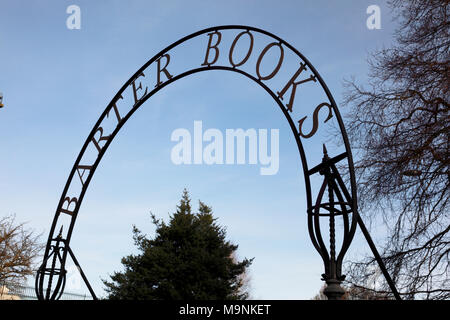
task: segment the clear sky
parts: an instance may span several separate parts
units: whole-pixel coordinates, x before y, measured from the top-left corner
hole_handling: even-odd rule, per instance
[[[55,210],[71,168],[87,136],[100,115],[122,85],[148,60],[166,46],[188,34],[214,25],[241,24],[264,29],[286,40],[310,60],[324,79],[339,105],[342,100],[343,80],[355,76],[361,84],[367,82],[367,53],[391,44],[395,24],[385,2],[380,0],[256,1],[38,1],[0,0],[0,92],[3,92],[5,108],[0,110],[0,216],[15,214],[18,221],[27,221],[29,227],[43,233],[42,240],[46,241]],[[98,295],[102,295],[102,278],[121,268],[120,258],[135,251],[131,236],[132,224],[153,237],[150,212],[165,220],[173,212],[185,187],[189,190],[195,209],[199,199],[211,206],[220,224],[227,227],[228,239],[239,245],[238,256],[255,259],[249,273],[251,278],[251,296],[256,299],[309,299],[317,293],[322,284],[323,263],[308,238],[303,177],[298,152],[287,122],[270,96],[252,81],[237,74],[217,71],[193,75],[168,86],[145,103],[124,126],[109,148],[92,180],[77,219],[71,246]],[[224,132],[228,128],[278,129],[280,134],[279,169],[276,175],[263,176],[256,165],[174,165],[169,156],[175,143],[169,139],[176,128],[186,128],[193,133],[194,120],[201,120],[204,128],[216,128]],[[378,5],[381,10],[381,29],[369,30],[366,25],[368,5]],[[195,59],[202,63],[205,47],[202,41],[197,55],[189,46],[185,54],[172,57],[174,66]],[[74,4],[81,8],[81,29],[68,29],[66,8]],[[352,257],[368,253],[359,231],[348,255]],[[85,293],[87,289],[70,284],[65,291]],[[310,148],[321,157],[319,144]]]

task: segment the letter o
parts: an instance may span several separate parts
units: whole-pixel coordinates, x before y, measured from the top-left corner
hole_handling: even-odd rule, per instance
[[[232,44],[229,53],[229,60],[230,64],[234,67],[237,67],[243,65],[249,58],[251,54],[253,47],[254,39],[252,34],[248,31],[243,31],[237,35]],[[238,63],[234,63],[232,58],[235,46],[240,37],[246,33],[249,35],[250,39],[250,45],[247,53],[243,60],[242,61]]]
[[[268,80],[272,78],[276,75],[280,68],[282,64],[284,56],[284,50],[280,43],[274,42],[272,42],[264,48],[259,57],[256,66],[256,72],[259,79],[260,80]],[[280,57],[277,65],[273,72],[266,76],[261,76],[260,71],[260,64],[263,58],[269,49],[274,46],[278,46],[280,49]]]

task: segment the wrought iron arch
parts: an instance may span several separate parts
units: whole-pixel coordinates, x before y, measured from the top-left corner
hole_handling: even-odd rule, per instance
[[[357,211],[357,193],[353,162],[350,146],[343,122],[335,101],[323,79],[314,67],[298,50],[282,39],[267,31],[249,26],[235,25],[227,25],[208,28],[189,35],[175,42],[159,52],[143,65],[122,87],[104,110],[88,136],[73,166],[61,195],[51,227],[42,263],[36,275],[35,287],[38,299],[45,300],[59,299],[64,290],[66,278],[65,263],[69,254],[80,271],[81,275],[95,300],[96,296],[69,245],[77,215],[91,179],[103,156],[116,135],[137,109],[156,93],[175,81],[196,73],[213,70],[231,71],[241,74],[259,84],[276,102],[288,122],[294,136],[302,164],[307,198],[308,227],[312,243],[322,257],[325,267],[323,278],[328,284],[328,298],[337,298],[342,294],[340,284],[344,277],[341,273],[342,260],[353,238],[358,223],[366,238],[395,296],[399,297],[394,285]],[[325,146],[323,161],[310,169],[301,138],[310,138],[317,129],[318,112],[324,106],[328,107],[328,117],[325,122],[335,115],[346,151],[329,159]],[[320,85],[328,100],[317,106],[314,112],[314,126],[309,134],[302,133],[301,126],[306,117],[298,121],[298,128],[291,116],[293,101],[283,104],[283,94],[292,89],[295,98],[295,88],[303,82],[296,83],[297,76],[307,69],[313,74],[305,81],[315,81]],[[209,39],[204,63],[199,67],[190,69],[173,76],[167,69],[170,62],[170,50],[200,35],[208,35]],[[301,60],[300,67],[283,90],[275,92],[263,82],[275,76],[278,72],[283,61],[284,48],[288,49]],[[253,49],[253,33],[269,37],[273,42],[266,46],[259,56],[255,76],[237,67],[246,63]],[[229,60],[231,66],[215,65],[219,54],[218,46],[221,40],[221,31],[236,30],[241,32],[236,36],[230,49]],[[264,54],[273,46],[280,47],[280,57],[278,65],[272,73],[266,76],[261,76],[258,67]],[[147,68],[156,62],[158,83],[153,90],[147,92],[148,86],[139,100],[137,96],[138,90],[144,91],[140,82],[137,88],[136,83]],[[234,63],[232,53],[236,43],[243,34],[248,34],[250,38],[250,48],[246,56],[238,63]],[[133,90],[135,103],[123,118],[118,109],[117,104],[127,89]],[[335,246],[334,218],[342,216],[344,224],[344,232],[341,250],[337,254]],[[321,235],[319,219],[325,216],[330,220],[330,249],[326,246]],[[314,202],[311,186],[311,177],[314,173],[324,176],[324,182]],[[102,123],[113,111],[117,119],[117,125],[109,135],[104,135]],[[335,164],[343,160],[347,160],[350,185],[350,191],[338,171]],[[88,146],[94,146],[98,152],[95,162],[88,165],[81,163]],[[70,222],[65,234],[62,228],[57,230],[58,222],[61,214],[69,215]],[[77,175],[81,184],[81,190],[77,196],[69,195],[69,190]],[[214,60],[209,62],[209,54],[212,48],[216,54]],[[323,195],[328,190],[328,202],[323,202]],[[161,81],[160,77],[163,72],[167,81]],[[161,70],[161,61],[164,56],[165,65]],[[217,43],[213,44],[215,34]],[[96,139],[98,132],[100,136]]]

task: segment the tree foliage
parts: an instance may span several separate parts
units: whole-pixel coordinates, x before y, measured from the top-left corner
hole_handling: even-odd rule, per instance
[[[395,42],[392,47],[375,52],[370,59],[370,75],[369,89],[359,85],[353,80],[348,82],[345,104],[351,106],[347,126],[352,144],[359,154],[359,159],[355,164],[358,178],[361,213],[368,216],[380,211],[389,231],[385,242],[383,256],[388,269],[405,298],[450,299],[449,260],[450,241],[449,206],[449,150],[450,142],[449,125],[450,43],[449,0],[396,0],[389,3],[395,13],[399,26],[395,34]],[[369,258],[364,261],[352,264],[348,272],[352,282],[362,284],[371,275],[375,261]]]
[[[241,262],[237,261],[235,254],[238,246],[226,241],[226,232],[224,228],[218,225],[212,214],[211,208],[200,201],[198,213],[192,213],[189,196],[185,189],[176,213],[170,216],[169,224],[158,220],[152,215],[153,222],[156,227],[156,235],[153,239],[149,239],[133,226],[133,238],[141,254],[127,256],[122,259],[122,263],[125,269],[123,272],[115,272],[111,277],[112,282],[104,281],[110,299],[159,300],[239,300],[248,298],[248,293],[244,289],[246,284],[244,275],[252,260],[245,259]]]
[[[6,282],[10,287],[19,284],[35,271],[35,261],[39,254],[39,253],[43,246],[39,242],[39,235],[35,235],[33,230],[26,229],[24,223],[16,224],[14,216],[7,216],[0,219],[0,286]]]

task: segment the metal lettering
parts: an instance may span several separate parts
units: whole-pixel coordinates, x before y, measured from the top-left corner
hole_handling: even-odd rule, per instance
[[[252,34],[248,31],[244,31],[244,32],[239,33],[234,40],[230,49],[229,54],[229,61],[232,66],[235,67],[243,65],[249,58],[251,54],[253,47],[254,39]],[[246,33],[249,35],[250,39],[250,45],[247,53],[243,60],[242,60],[238,63],[234,63],[233,58],[233,54],[235,46],[240,37]]]
[[[117,101],[115,102],[114,103],[112,108],[114,109],[116,117],[117,117],[118,123],[120,123],[122,119],[118,110],[117,105]],[[107,117],[109,117],[109,113],[111,110],[110,108],[107,113]],[[121,96],[120,94],[119,99],[123,99],[122,94]]]
[[[63,202],[60,210],[59,211],[67,214],[72,215],[74,211],[70,210],[69,208],[70,204],[74,202],[75,203],[75,207],[74,210],[75,210],[76,207],[78,203],[78,199],[75,197],[74,196],[71,200],[70,197],[66,197]],[[66,208],[63,208],[64,204],[64,203],[68,203],[67,204]]]
[[[299,125],[299,134],[304,138],[309,138],[313,136],[316,132],[318,129],[319,124],[318,121],[318,114],[321,108],[325,107],[324,106],[328,107],[329,112],[327,117],[324,122],[325,123],[333,117],[332,111],[332,107],[327,103],[320,103],[316,108],[313,113],[313,127],[309,134],[303,134],[302,131],[302,127],[303,123],[307,117],[308,116],[306,116],[298,121]]]
[[[82,178],[83,178],[84,175],[86,170],[91,170],[93,166],[82,165],[78,165],[76,171],[77,169],[77,172],[79,176],[81,182],[84,187],[84,182]],[[82,173],[80,173],[80,168],[82,171]]]
[[[162,84],[162,80],[161,82],[160,77],[161,72],[164,72],[169,81],[172,77],[172,76],[168,71],[167,69],[166,69],[170,61],[170,55],[168,54],[163,54],[157,61],[157,83],[155,87],[156,87]],[[166,63],[165,65],[161,70],[160,61],[162,57],[166,57]]]
[[[100,154],[102,147],[100,147],[99,142],[103,141],[107,141],[108,140],[110,136],[107,136],[103,137],[103,129],[104,128],[100,127],[95,131],[93,138],[91,139]],[[100,132],[100,136],[98,140],[95,139],[95,134],[98,132]]]
[[[144,94],[138,100],[137,95],[137,90],[141,89],[142,91],[142,84],[143,83],[139,82],[139,87],[136,88],[135,82],[140,76],[145,77],[145,75],[143,72],[137,76],[132,82],[132,86],[135,103],[135,106],[147,93],[148,87],[146,87]]]
[[[294,82],[299,75],[305,70],[307,70],[305,64],[301,62],[300,67],[285,86],[281,91],[282,92],[277,92],[279,98],[283,100],[283,97],[286,92],[289,88],[291,86],[293,86],[291,93],[289,102],[286,106],[289,111],[292,112],[293,104],[295,96],[296,90],[297,85],[310,81],[312,81],[316,82],[316,79],[314,75],[312,75],[308,78],[307,79],[296,82]]]
[[[266,46],[261,53],[257,61],[256,68],[256,72],[259,79],[260,80],[268,80],[272,78],[276,75],[280,68],[282,64],[284,57],[284,50],[280,43],[274,42]],[[260,71],[260,64],[263,58],[269,49],[274,46],[278,46],[280,49],[280,57],[277,65],[273,72],[271,73],[267,76],[261,76]]]
[[[213,64],[218,60],[219,56],[219,50],[217,46],[220,44],[221,38],[221,33],[217,31],[207,34],[209,37],[209,39],[206,53],[204,62],[202,65],[202,66],[207,65],[208,67],[212,64]],[[212,62],[208,62],[209,58],[210,49],[214,49],[215,50],[215,54],[214,58]],[[212,39],[214,34],[217,34],[217,41],[213,46],[212,43]]]

